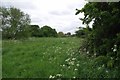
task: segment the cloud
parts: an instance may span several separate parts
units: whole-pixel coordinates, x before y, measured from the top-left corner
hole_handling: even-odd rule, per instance
[[[69,32],[74,33],[77,28],[75,27],[83,26],[81,20],[80,22],[79,17],[84,17],[84,15],[83,14],[77,15],[75,15],[75,10],[76,8],[80,9],[87,3],[83,0],[2,0],[1,3],[2,1],[2,6],[9,7],[9,6],[13,6],[17,8],[19,8],[26,13],[30,15],[31,20],[31,24],[36,24],[40,26],[41,27],[45,25],[51,26],[51,27],[56,29],[59,33],[59,31],[63,31],[64,33]]]
[[[50,14],[52,15],[56,15],[61,16],[62,15],[63,16],[72,14],[69,12],[71,11],[51,11]]]

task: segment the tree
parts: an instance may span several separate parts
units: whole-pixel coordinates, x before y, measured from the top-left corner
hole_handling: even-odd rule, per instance
[[[79,30],[75,31],[76,34],[74,34],[78,37],[85,37],[85,28],[79,27]]]
[[[2,28],[1,26],[2,30],[2,34],[3,38],[5,38],[10,39],[8,38],[13,39],[25,38],[30,36],[29,28],[30,20],[29,15],[24,13],[18,9],[13,7],[9,8],[5,8],[1,7],[2,11]]]
[[[64,33],[62,32],[58,32],[58,37],[65,37]]]
[[[68,31],[65,35],[68,37],[72,36],[71,35],[70,31],[69,33]]]
[[[83,37],[83,38],[87,36],[88,36],[89,32],[90,34],[91,28],[88,28],[88,26],[85,27],[87,28],[81,27],[78,28],[80,29],[75,32],[77,37]]]
[[[43,32],[43,36],[46,37],[57,37],[57,33],[55,29],[53,29],[50,27],[46,25],[42,27],[41,30]]]
[[[80,19],[81,20],[83,21],[83,24],[87,24],[87,25],[92,21],[94,22],[92,26],[93,26],[91,31],[87,37],[86,40],[86,45],[84,46],[86,49],[88,53],[88,50],[90,54],[95,54],[99,56],[103,55],[104,56],[108,56],[109,54],[109,57],[113,57],[116,63],[116,55],[118,59],[119,57],[120,59],[120,56],[118,56],[120,50],[119,49],[120,47],[119,42],[120,44],[120,39],[118,42],[118,36],[117,36],[120,32],[120,18],[119,20],[120,14],[120,2],[116,3],[105,2],[97,3],[93,2],[95,3],[88,2],[90,3],[87,3],[81,10],[75,9],[77,10],[76,15],[83,12],[85,17]],[[113,46],[116,45],[118,49],[116,50],[119,50],[115,52],[116,53],[115,55],[111,55],[114,54],[114,53],[114,51],[111,49],[115,47]],[[88,27],[89,29],[89,26]]]
[[[43,36],[43,32],[38,25],[30,25],[31,36],[34,37],[42,37]]]

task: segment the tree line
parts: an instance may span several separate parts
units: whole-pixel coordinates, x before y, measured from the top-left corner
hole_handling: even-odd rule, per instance
[[[2,23],[0,29],[1,27],[0,31],[2,32],[2,39],[22,39],[30,37],[67,37],[74,36],[73,34],[72,36],[70,32],[66,33],[66,34],[62,32],[58,32],[58,34],[56,30],[51,28],[51,27],[47,25],[40,27],[38,26],[40,25],[30,25],[31,21],[30,16],[27,14],[26,14],[19,9],[18,9],[14,7],[7,8],[3,7],[0,7],[1,13],[1,14],[0,18],[2,19]]]

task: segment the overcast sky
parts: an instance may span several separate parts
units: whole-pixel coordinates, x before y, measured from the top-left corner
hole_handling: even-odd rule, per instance
[[[38,25],[41,27],[45,25],[47,25],[57,30],[57,32],[61,31],[65,33],[69,32],[74,33],[77,29],[77,27],[84,26],[86,25],[82,25],[82,23],[79,19],[80,17],[84,17],[84,15],[83,14],[75,15],[76,10],[75,10],[76,8],[81,9],[86,4],[85,0],[1,0],[2,5],[1,3],[0,5],[7,7],[12,6],[13,6],[20,9],[24,12],[30,15],[31,20],[31,24]]]

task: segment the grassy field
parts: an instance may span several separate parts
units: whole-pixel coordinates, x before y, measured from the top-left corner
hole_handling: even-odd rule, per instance
[[[117,69],[108,69],[103,65],[94,66],[95,62],[96,62],[94,58],[90,58],[86,56],[86,53],[79,52],[78,49],[81,44],[83,39],[77,38],[31,38],[28,40],[3,40],[2,47],[3,45],[2,56],[2,77],[5,78],[62,78],[77,78],[75,77],[84,78],[104,78],[102,77],[109,78],[116,78],[118,73]]]
[[[4,78],[35,78],[48,77],[46,78],[53,77],[73,77],[77,75],[77,66],[79,66],[79,63],[78,65],[75,56],[74,58],[77,49],[78,49],[79,46],[81,41],[77,38],[31,38],[28,40],[21,41],[17,40],[4,40],[2,44],[3,46],[2,54],[3,64],[3,71],[2,73]]]

